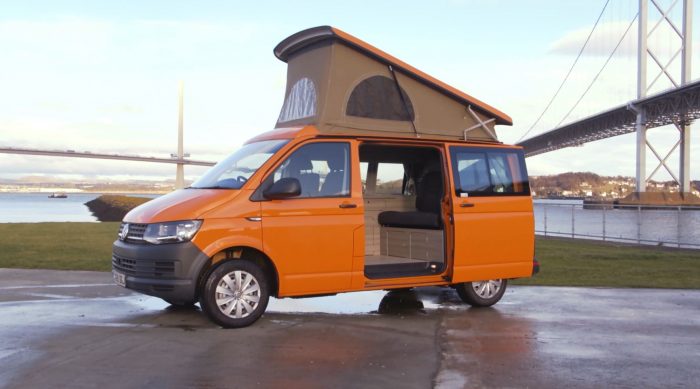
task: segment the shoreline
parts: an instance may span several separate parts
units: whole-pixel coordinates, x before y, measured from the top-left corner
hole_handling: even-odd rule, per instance
[[[78,194],[85,194],[96,195],[107,194],[111,195],[128,194],[155,194],[162,195],[172,192],[170,191],[93,191],[79,191],[73,190],[59,189],[57,190],[48,190],[18,191],[14,191],[0,190],[0,194],[42,194],[53,193]]]

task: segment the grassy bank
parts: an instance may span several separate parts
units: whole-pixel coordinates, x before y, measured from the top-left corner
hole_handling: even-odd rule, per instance
[[[700,250],[685,250],[657,247],[644,247],[620,244],[558,238],[537,238],[536,255],[541,264],[541,272],[533,278],[516,280],[513,284],[524,285],[583,286],[639,287],[658,288],[687,288],[700,289]]]
[[[640,287],[667,288],[691,288],[700,289],[700,251],[682,250],[654,247],[643,247],[577,240],[550,238],[537,238],[537,255],[542,267],[540,274],[530,279],[515,280],[514,284],[525,285],[582,286]],[[116,237],[119,223],[22,223],[0,224],[0,267],[23,268],[108,271],[110,267],[111,245]]]
[[[0,224],[0,268],[22,268],[72,270],[90,270],[107,271],[111,269],[111,244],[116,238],[119,226],[119,222],[108,222],[104,223],[12,223]]]

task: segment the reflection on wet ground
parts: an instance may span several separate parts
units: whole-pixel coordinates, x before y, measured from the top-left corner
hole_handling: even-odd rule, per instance
[[[362,292],[304,299],[272,299],[264,317],[250,328],[226,331],[212,324],[197,306],[182,308],[111,285],[108,273],[56,272],[0,269],[0,387],[80,387],[115,386],[126,387],[339,387],[586,387],[691,386],[700,379],[696,364],[700,347],[700,291],[511,287],[498,305],[489,309],[474,309],[464,305],[451,288],[418,288],[407,290]]]
[[[367,314],[388,314],[405,315],[427,313],[425,311],[449,308],[466,308],[451,288],[435,288],[403,289],[392,291],[373,291],[350,293],[343,293],[338,295],[306,298],[289,298],[279,299],[271,298],[266,313],[310,313],[356,315]],[[193,308],[170,306],[160,299],[141,296],[134,302],[144,309],[158,310],[165,309],[174,312],[186,311]]]

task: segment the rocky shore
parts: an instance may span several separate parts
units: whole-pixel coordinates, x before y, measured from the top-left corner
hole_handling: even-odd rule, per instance
[[[104,222],[111,221],[121,221],[128,212],[137,206],[151,200],[151,198],[125,196],[121,195],[102,195],[95,199],[87,202],[85,204],[96,218],[100,221]]]

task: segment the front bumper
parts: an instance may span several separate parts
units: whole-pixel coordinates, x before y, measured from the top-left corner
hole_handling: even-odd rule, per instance
[[[129,243],[118,240],[113,243],[112,266],[113,270],[124,274],[127,288],[149,295],[161,298],[172,303],[181,304],[194,303],[197,299],[197,285],[200,274],[209,259],[197,246],[190,242],[158,245]]]

